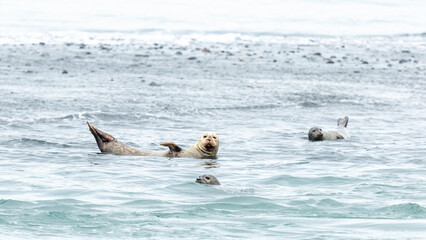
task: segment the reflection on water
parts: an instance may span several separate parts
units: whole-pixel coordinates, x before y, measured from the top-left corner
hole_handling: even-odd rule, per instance
[[[216,168],[220,167],[220,165],[217,160],[210,160],[208,161],[203,161],[199,162],[199,166],[200,165],[207,169],[210,168]]]

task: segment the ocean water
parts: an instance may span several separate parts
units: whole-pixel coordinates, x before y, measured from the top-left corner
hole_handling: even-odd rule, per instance
[[[0,9],[0,239],[284,239],[423,239],[426,235],[426,149],[423,131],[426,127],[426,45],[421,1],[413,5],[400,1],[350,1],[344,4],[333,1],[284,1],[250,2],[247,10],[242,9],[243,2],[232,3],[203,1],[178,3],[170,1],[147,2],[134,9],[135,1],[105,2],[1,1]],[[190,147],[204,131],[215,131],[221,140],[218,159],[202,159],[122,156],[100,153],[86,121],[130,145],[146,149],[161,150],[160,142],[173,141],[183,147]],[[350,140],[309,142],[306,135],[311,126],[335,129],[337,118],[349,115]],[[194,179],[203,174],[214,174],[222,184],[218,186],[196,184]],[[307,5],[317,8],[299,16],[291,10],[305,9]],[[333,9],[321,24],[317,20],[324,16],[325,9]]]
[[[268,0],[264,1],[250,0],[245,1],[205,0],[188,0],[184,1],[162,0],[157,1],[149,0],[141,1],[135,0],[109,1],[97,0],[76,0],[72,1],[58,0],[40,0],[36,1],[28,0],[1,0],[0,5],[0,31],[7,35],[12,36],[18,33],[22,34],[27,38],[37,36],[40,32],[44,34],[55,32],[65,32],[69,38],[69,32],[110,33],[125,33],[148,34],[158,33],[179,34],[210,34],[239,33],[253,35],[297,35],[301,34],[316,35],[377,35],[400,34],[417,34],[426,32],[426,16],[424,12],[426,2],[422,0],[349,0],[345,1],[325,0]]]

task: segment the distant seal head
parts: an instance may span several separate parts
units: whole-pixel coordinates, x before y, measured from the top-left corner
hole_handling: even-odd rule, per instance
[[[323,131],[321,128],[317,127],[313,127],[309,130],[308,135],[308,139],[311,141],[335,140],[338,139],[349,139],[350,137],[348,131],[347,133],[348,117],[346,116],[343,118],[339,118],[337,121],[337,128],[333,131]]]
[[[122,143],[115,138],[111,135],[100,130],[95,127],[88,122],[87,122],[90,131],[94,137],[101,152],[106,153],[120,154],[124,155],[147,156],[179,157],[206,158],[216,158],[217,153],[219,148],[219,140],[218,136],[214,133],[210,132],[203,133],[197,143],[190,147],[186,149],[179,146],[173,142],[164,142],[160,144],[169,148],[169,150],[165,151],[154,151],[138,149]]]
[[[220,185],[220,183],[215,176],[207,174],[200,176],[196,179],[197,184],[198,183],[205,184],[216,185]]]
[[[309,130],[308,137],[310,141],[321,141],[323,140],[323,136],[322,129],[318,127],[313,127]]]

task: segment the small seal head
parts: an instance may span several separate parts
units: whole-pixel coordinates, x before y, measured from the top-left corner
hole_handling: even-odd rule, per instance
[[[309,130],[308,137],[310,141],[322,141],[323,139],[323,133],[321,128],[317,127],[313,127]]]
[[[220,185],[220,184],[216,177],[212,175],[206,174],[205,175],[199,176],[196,180],[197,183],[205,184],[216,185]]]
[[[216,156],[217,153],[219,148],[219,139],[217,135],[215,133],[211,132],[206,132],[202,134],[196,145],[197,145],[197,147],[202,153],[207,155],[208,156]]]

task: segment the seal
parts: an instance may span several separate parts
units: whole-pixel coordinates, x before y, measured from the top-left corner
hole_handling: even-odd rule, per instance
[[[196,179],[196,181],[195,182],[203,184],[218,185],[220,185],[220,183],[215,176],[207,174],[200,176]]]
[[[323,131],[321,128],[317,127],[313,127],[309,130],[308,135],[309,140],[312,141],[334,140],[339,139],[349,139],[350,137],[348,131],[347,133],[348,117],[346,116],[343,118],[339,118],[337,121],[337,128],[333,131]]]
[[[169,150],[163,151],[156,151],[144,150],[129,146],[119,141],[111,135],[100,130],[95,127],[88,122],[87,122],[90,131],[94,137],[97,143],[98,147],[102,153],[110,153],[124,155],[147,156],[177,157],[205,158],[215,159],[219,148],[219,138],[215,133],[211,132],[207,132],[203,133],[199,139],[195,144],[188,148],[182,148],[173,142],[164,142],[160,144],[169,148]]]

